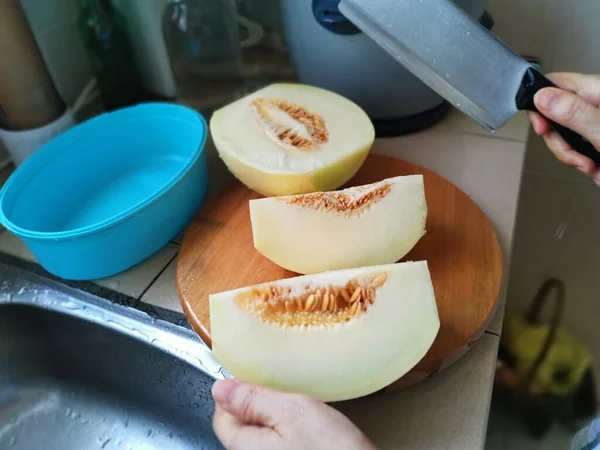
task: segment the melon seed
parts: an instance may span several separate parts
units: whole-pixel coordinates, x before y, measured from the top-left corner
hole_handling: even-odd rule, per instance
[[[323,297],[323,301],[321,305],[321,311],[326,311],[329,305],[330,297],[328,293],[325,293]]]
[[[384,273],[375,278],[371,284],[371,286],[375,288],[380,287],[384,284],[387,279],[387,274]]]
[[[343,299],[346,303],[350,303],[350,295],[349,295],[347,290],[345,289],[341,289],[340,292],[340,294]]]
[[[359,287],[357,287],[354,291],[349,301],[351,304],[359,300],[359,299],[361,295],[361,288]]]
[[[315,294],[311,294],[308,298],[305,305],[304,310],[307,311],[311,311],[315,310],[317,305],[315,301]]]
[[[355,302],[351,307],[349,311],[349,316],[355,316],[360,310],[360,304],[359,302]]]

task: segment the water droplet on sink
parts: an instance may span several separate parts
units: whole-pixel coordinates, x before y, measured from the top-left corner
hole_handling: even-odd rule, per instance
[[[152,434],[152,430],[150,429],[148,429],[146,433],[146,437],[149,437],[147,438],[151,437]]]
[[[69,300],[70,301],[63,302],[61,306],[72,311],[77,311],[82,309],[76,303]]]
[[[17,442],[17,438],[14,436],[13,436],[9,439],[8,443],[8,447],[10,448],[14,446]]]
[[[145,341],[149,342],[150,340],[150,338],[144,333],[139,330],[134,328],[135,329],[131,329],[131,331],[136,337],[140,338]]]

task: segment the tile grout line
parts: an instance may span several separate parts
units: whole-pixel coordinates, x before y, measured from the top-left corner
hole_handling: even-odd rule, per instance
[[[141,301],[143,297],[156,282],[160,276],[164,273],[171,263],[177,258],[179,251],[178,249],[173,256],[159,272],[151,281],[147,287],[146,287],[136,300]]]

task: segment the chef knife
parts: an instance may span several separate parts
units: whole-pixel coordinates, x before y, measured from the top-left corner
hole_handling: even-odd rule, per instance
[[[339,10],[362,31],[374,40],[401,64],[436,92],[491,132],[498,130],[520,110],[538,111],[533,102],[534,95],[544,87],[557,87],[538,70],[508,47],[450,0],[341,0]],[[600,165],[600,154],[588,140],[571,130],[549,120],[552,127],[572,148]]]

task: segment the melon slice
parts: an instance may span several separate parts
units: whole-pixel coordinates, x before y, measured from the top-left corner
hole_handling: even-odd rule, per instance
[[[336,189],[350,179],[363,164],[374,140],[374,128],[366,113],[351,101],[335,93],[307,85],[282,83],[269,85],[216,111],[210,119],[211,134],[219,155],[234,176],[251,189],[265,196],[286,195]]]
[[[280,266],[296,273],[307,274],[340,269],[392,263],[398,261],[408,253],[425,233],[427,210],[422,174],[385,179],[377,183],[333,192],[325,192],[251,200],[249,204],[251,218],[254,246],[263,255]]]
[[[323,401],[339,401],[371,394],[389,385],[412,369],[424,356],[432,345],[440,327],[438,312],[427,263],[423,261],[369,267],[302,276],[210,295],[209,299],[212,346],[215,357],[234,377],[283,391],[303,393]]]

